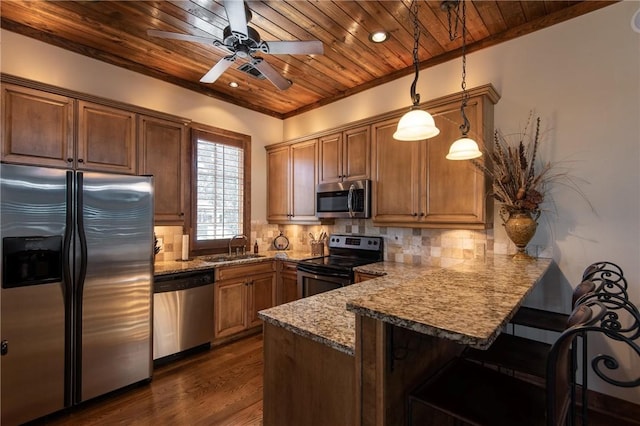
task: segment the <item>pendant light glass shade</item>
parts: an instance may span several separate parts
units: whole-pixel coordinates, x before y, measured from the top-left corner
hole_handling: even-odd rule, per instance
[[[433,117],[426,111],[418,109],[412,109],[399,120],[396,132],[392,135],[394,139],[402,141],[414,141],[427,139],[437,135],[441,132],[436,126]]]
[[[410,89],[410,93],[413,104],[409,112],[403,115],[398,124],[397,129],[393,136],[394,139],[402,141],[415,141],[427,139],[437,135],[441,132],[436,126],[433,117],[427,112],[418,108],[420,100],[420,95],[416,92],[416,88],[419,75],[419,60],[418,55],[420,31],[418,19],[418,4],[416,0],[411,1],[410,11],[414,26],[414,35],[413,64],[415,72],[414,79]]]
[[[446,157],[446,159],[451,160],[467,160],[477,158],[482,156],[482,152],[480,151],[478,146],[476,142],[472,139],[464,137],[455,141],[451,146],[449,152]]]

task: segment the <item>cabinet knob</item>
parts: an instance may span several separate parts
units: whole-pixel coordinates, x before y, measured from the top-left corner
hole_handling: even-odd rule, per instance
[[[422,211],[420,214],[421,217],[424,217],[425,215],[424,211],[423,213]]]
[[[78,163],[84,163],[84,160],[82,159],[78,159]]]
[[[67,158],[67,160],[65,160],[69,163],[72,163],[73,162],[73,158]]]
[[[412,215],[413,217],[417,217],[418,215],[418,214],[414,212]]]

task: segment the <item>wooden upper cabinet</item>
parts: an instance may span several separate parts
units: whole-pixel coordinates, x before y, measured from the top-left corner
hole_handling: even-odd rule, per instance
[[[315,214],[315,194],[317,178],[317,139],[301,142],[290,145],[267,147],[267,220],[272,223],[320,223]]]
[[[290,217],[289,197],[290,187],[290,172],[289,168],[290,150],[290,146],[282,146],[274,149],[267,148],[267,217],[270,222],[281,223],[288,222]]]
[[[482,229],[492,226],[493,201],[487,199],[489,180],[468,161],[452,161],[445,158],[451,144],[460,137],[460,99],[444,102],[429,109],[441,134],[427,140],[409,142],[397,141],[392,137],[399,119],[392,119],[372,125],[372,157],[374,186],[373,223],[381,226],[404,226],[430,228]],[[482,146],[485,140],[491,149],[493,129],[493,106],[498,98],[492,87],[488,85],[485,90],[472,95],[465,110],[471,125],[470,136]]]
[[[316,171],[317,151],[317,140],[310,141],[297,144],[291,146],[291,220],[300,222],[319,221],[315,215],[316,201],[316,191],[317,175]]]
[[[322,137],[319,140],[319,183],[340,182],[342,179],[342,132]]]
[[[79,170],[89,170],[106,171],[127,174],[136,174],[136,114],[133,112],[107,106],[84,101],[78,101],[78,137],[76,161],[75,167]]]
[[[411,142],[394,140],[393,135],[397,127],[398,119],[391,119],[372,125],[373,132],[372,157],[374,166],[373,179],[373,202],[372,206],[374,222],[387,223],[416,223],[419,210],[424,212],[423,201],[420,196],[424,186],[421,184],[424,164],[421,160],[422,146],[422,141],[415,141]]]
[[[426,187],[425,200],[425,214],[424,221],[436,225],[462,224],[483,227],[488,218],[487,211],[487,189],[485,175],[475,168],[470,161],[452,161],[445,158],[453,141],[461,137],[460,127],[461,117],[459,105],[448,105],[433,111],[436,125],[440,130],[440,134],[424,143],[426,163],[426,175],[424,181]],[[465,111],[471,125],[471,137],[477,141],[482,140],[482,100],[477,98],[470,99]],[[472,134],[477,131],[481,131],[479,136]]]
[[[10,84],[2,84],[2,109],[3,113],[2,134],[2,161],[45,166],[64,167],[73,168],[74,148],[74,116],[75,102],[72,98]]]
[[[370,177],[370,126],[363,126],[326,136],[319,139],[319,183],[341,182],[345,180],[366,179]]]
[[[187,157],[187,127],[185,122],[173,121],[147,116],[140,116],[138,128],[139,173],[143,175],[154,175],[154,189],[155,223],[167,225],[184,225],[186,200],[189,175],[188,171],[189,163]]]
[[[3,161],[34,165],[73,168],[81,170],[103,171],[130,174],[136,174],[136,164],[135,113],[99,104],[83,101],[77,101],[72,98],[30,88],[9,84],[2,84],[3,115],[2,154]],[[77,127],[75,122],[77,106]]]

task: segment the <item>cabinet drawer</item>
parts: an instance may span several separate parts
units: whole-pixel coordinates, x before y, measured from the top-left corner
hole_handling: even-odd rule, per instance
[[[295,262],[281,261],[282,263],[281,271],[287,273],[297,273],[297,263]]]
[[[243,278],[252,275],[273,272],[275,272],[275,261],[265,261],[265,262],[237,265],[226,266],[215,269],[215,281],[238,278]]]

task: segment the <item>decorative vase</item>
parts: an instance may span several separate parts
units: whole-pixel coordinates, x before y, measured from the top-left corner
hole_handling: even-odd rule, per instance
[[[503,225],[509,238],[517,246],[517,252],[513,258],[516,259],[530,259],[531,257],[526,252],[526,246],[533,237],[537,228],[537,220],[540,214],[539,210],[534,211],[526,210],[516,210],[508,209],[503,206],[500,210],[500,215],[503,221]]]

